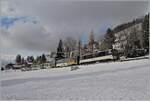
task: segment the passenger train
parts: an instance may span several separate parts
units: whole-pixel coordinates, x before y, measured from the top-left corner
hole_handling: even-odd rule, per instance
[[[80,64],[84,64],[97,62],[108,61],[115,59],[115,57],[113,57],[111,50],[106,50],[108,51],[100,51],[88,54],[82,55],[80,60]]]
[[[99,51],[87,54],[82,55],[81,54],[79,63],[82,64],[87,64],[91,63],[98,62],[110,61],[116,59],[116,57],[112,55],[112,54],[111,50],[107,50],[105,51]],[[58,67],[62,67],[66,66],[77,65],[77,57],[71,57],[73,58],[68,58],[57,60],[56,65]]]

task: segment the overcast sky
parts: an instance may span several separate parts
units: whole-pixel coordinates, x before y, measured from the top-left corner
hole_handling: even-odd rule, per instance
[[[24,56],[32,54],[37,55],[43,53],[47,53],[55,50],[58,42],[60,38],[64,39],[64,38],[69,36],[73,37],[77,39],[82,38],[83,43],[84,41],[85,43],[91,30],[94,30],[95,37],[105,34],[106,30],[108,27],[112,28],[119,24],[130,21],[134,18],[136,18],[148,13],[149,5],[148,1],[126,1],[122,2],[116,1],[106,1],[108,2],[102,1],[63,1],[41,0],[0,0],[1,7],[0,25],[0,54],[2,58],[14,58],[16,54],[20,53]]]

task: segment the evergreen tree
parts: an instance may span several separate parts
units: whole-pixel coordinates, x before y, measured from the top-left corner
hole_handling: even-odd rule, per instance
[[[113,59],[115,55],[116,57],[116,54],[114,53],[116,53],[113,48],[113,46],[115,39],[114,33],[112,29],[108,28],[106,33],[104,42],[105,42],[107,43],[103,45],[107,45],[105,46],[109,49],[111,49],[113,57]]]
[[[36,63],[40,63],[38,64],[42,63],[42,57],[41,56],[37,56],[36,59]]]
[[[105,40],[104,41],[106,42],[108,50],[109,49],[113,49],[113,44],[115,39],[114,36],[113,30],[112,30],[109,28],[108,28],[105,36]]]
[[[56,59],[60,59],[64,58],[64,57],[63,44],[61,38],[58,45],[57,52]]]
[[[34,62],[34,57],[32,56],[30,56],[30,62]]]
[[[39,62],[42,63],[42,56],[39,56]]]
[[[28,62],[34,62],[34,57],[32,56],[28,56],[27,59]]]
[[[21,55],[19,53],[16,57],[16,63],[19,64],[21,63]]]
[[[143,34],[144,40],[144,48],[149,49],[149,14],[147,14],[144,18],[143,24],[144,36]]]
[[[43,53],[41,59],[43,64],[44,63],[46,62],[46,57]]]

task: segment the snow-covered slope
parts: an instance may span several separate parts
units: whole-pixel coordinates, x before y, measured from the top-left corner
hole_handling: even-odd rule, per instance
[[[2,99],[17,99],[21,100],[26,99],[34,100],[32,99],[37,99],[68,100],[102,100],[100,99],[109,100],[122,100],[120,99],[127,100],[150,100],[150,61],[147,59],[141,59],[143,60],[138,60],[122,62],[102,63],[89,65],[79,66],[80,69],[74,70],[76,71],[71,71],[70,67],[51,69],[24,72],[18,71],[14,72],[10,71],[1,72],[1,94]]]

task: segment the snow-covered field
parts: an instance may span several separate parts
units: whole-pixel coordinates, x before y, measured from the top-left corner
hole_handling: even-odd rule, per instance
[[[70,67],[52,69],[48,69],[32,71],[23,72],[19,71],[7,71],[1,72],[1,99],[5,99],[28,100],[49,100],[47,99],[56,100],[150,100],[150,63],[149,59],[143,59],[141,60],[137,60],[121,62],[103,63],[89,65],[79,66],[80,69],[74,70],[76,71],[71,71]]]

